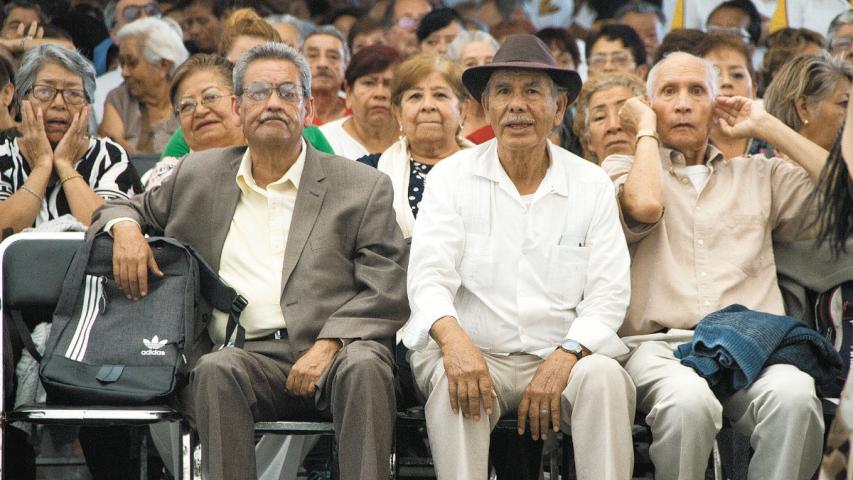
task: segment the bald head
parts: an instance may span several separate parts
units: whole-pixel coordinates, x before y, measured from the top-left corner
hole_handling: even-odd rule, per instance
[[[677,75],[680,70],[693,68],[697,66],[705,71],[707,80],[712,98],[716,97],[718,88],[719,74],[716,67],[710,62],[700,57],[685,52],[677,51],[666,55],[663,59],[653,66],[648,75],[646,85],[647,93],[650,99],[655,95],[656,83],[663,80],[661,73],[668,75]]]

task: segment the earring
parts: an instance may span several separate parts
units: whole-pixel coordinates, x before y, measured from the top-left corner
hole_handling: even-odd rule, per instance
[[[804,125],[808,125],[809,124],[809,120],[807,119],[804,120]]]

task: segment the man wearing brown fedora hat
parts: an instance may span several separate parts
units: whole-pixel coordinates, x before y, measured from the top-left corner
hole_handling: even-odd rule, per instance
[[[496,138],[477,147],[461,151],[436,165],[430,174],[414,231],[407,285],[412,313],[402,339],[412,351],[411,363],[418,388],[427,400],[424,410],[438,479],[487,479],[488,472],[489,432],[503,415],[517,418],[519,435],[529,431],[534,440],[545,439],[554,431],[570,432],[575,446],[577,475],[582,479],[630,479],[633,462],[631,436],[635,391],[629,376],[612,357],[628,352],[618,335],[629,297],[629,256],[619,220],[613,184],[598,167],[549,142],[548,137],[582,84],[576,72],[559,68],[545,44],[531,35],[510,36],[496,54],[493,63],[465,70],[463,81],[473,97],[481,101]]]

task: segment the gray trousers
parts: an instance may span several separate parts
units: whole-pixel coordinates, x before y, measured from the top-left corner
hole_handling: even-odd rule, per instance
[[[388,478],[395,410],[395,399],[393,381],[393,357],[388,348],[375,341],[353,341],[338,352],[327,370],[316,383],[318,390],[314,398],[294,397],[285,392],[287,377],[298,354],[290,349],[290,343],[286,340],[247,341],[244,349],[228,348],[203,355],[191,373],[189,389],[191,405],[187,412],[200,437],[205,479],[257,479],[254,443],[254,423],[260,421],[332,419],[339,450],[339,463],[342,480]]]

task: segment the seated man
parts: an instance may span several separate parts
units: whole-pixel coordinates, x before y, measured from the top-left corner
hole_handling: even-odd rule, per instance
[[[392,347],[395,333],[408,313],[405,294],[405,245],[392,208],[392,187],[388,177],[370,168],[345,159],[321,154],[306,144],[300,135],[313,116],[309,67],[298,50],[276,42],[252,47],[235,65],[234,102],[248,146],[209,150],[189,155],[160,187],[130,200],[108,204],[96,212],[92,231],[110,230],[115,238],[114,261],[120,287],[134,299],[146,294],[148,269],[161,276],[141,229],[156,231],[192,245],[226,281],[249,300],[240,320],[246,330],[245,348],[221,348],[205,354],[213,344],[228,345],[232,338],[226,338],[227,313],[214,311],[207,326],[210,338],[203,334],[190,351],[189,416],[200,436],[205,476],[210,479],[255,479],[253,422],[311,417],[332,418],[340,447],[340,469],[343,480],[388,478],[395,409]]]
[[[769,365],[753,385],[726,398],[717,399],[704,379],[672,355],[677,345],[690,340],[696,325],[706,315],[736,302],[756,311],[785,314],[776,276],[772,242],[802,237],[801,218],[828,152],[796,133],[747,98],[716,96],[718,72],[710,62],[683,52],[672,53],[650,71],[647,93],[651,107],[636,97],[625,102],[620,115],[626,129],[637,132],[635,156],[611,155],[602,164],[617,186],[626,235],[632,251],[632,298],[620,335],[632,351],[624,366],[636,384],[638,409],[644,413],[654,436],[650,451],[657,479],[702,479],[724,414],[737,430],[749,436],[754,452],[748,473],[751,479],[809,479],[820,461],[823,430],[822,409],[811,377],[791,365]],[[758,137],[789,153],[796,165],[776,158],[738,157],[728,160],[708,140],[715,113],[725,134],[738,138]]]
[[[500,417],[517,411],[519,435],[529,427],[534,440],[547,438],[549,430],[570,432],[577,448],[576,462],[579,479],[628,479],[633,465],[631,430],[634,411],[634,388],[627,374],[612,357],[628,351],[617,335],[628,300],[629,255],[619,224],[614,188],[600,169],[547,141],[581,86],[576,72],[558,67],[545,44],[532,35],[510,36],[496,54],[493,63],[466,70],[462,80],[473,97],[480,100],[497,139],[460,152],[437,164],[427,178],[425,194],[414,230],[408,292],[413,313],[402,339],[412,351],[411,362],[418,387],[427,400],[424,411],[438,479],[486,479],[490,432]]]

